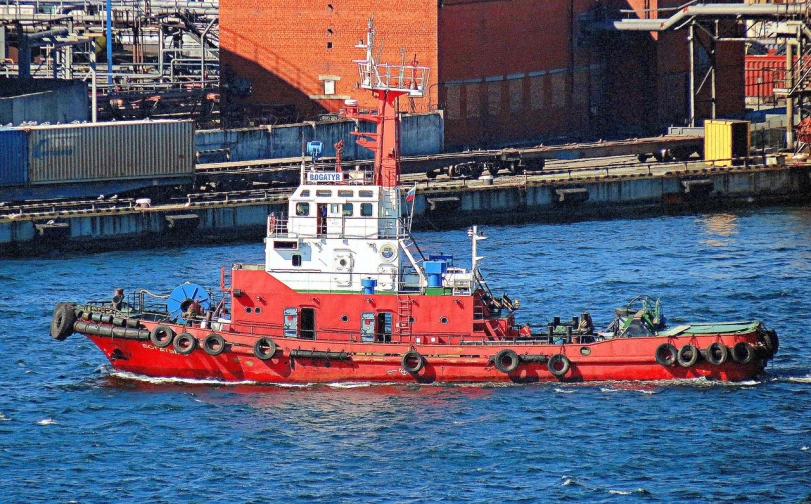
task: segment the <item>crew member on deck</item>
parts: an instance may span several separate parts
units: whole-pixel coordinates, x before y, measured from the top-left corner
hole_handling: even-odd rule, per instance
[[[112,299],[112,308],[116,310],[121,310],[124,304],[125,297],[124,294],[124,289],[120,288],[115,288],[114,295]]]
[[[203,310],[198,300],[194,299],[188,307],[187,311],[182,316],[187,319],[195,317],[202,315]]]

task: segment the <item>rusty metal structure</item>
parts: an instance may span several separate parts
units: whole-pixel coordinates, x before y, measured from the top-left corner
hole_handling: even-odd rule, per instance
[[[16,0],[0,6],[0,76],[24,78],[51,78],[86,81],[92,87],[92,120],[192,117],[202,126],[217,123],[220,84],[219,79],[219,8],[217,0],[202,2],[151,0],[84,0],[78,3],[59,0]],[[103,51],[106,44],[108,48],[106,59]]]

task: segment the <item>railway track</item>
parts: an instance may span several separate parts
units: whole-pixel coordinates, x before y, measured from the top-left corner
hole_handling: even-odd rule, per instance
[[[655,176],[664,174],[669,171],[696,170],[705,165],[699,160],[680,162],[640,164],[633,155],[572,161],[566,160],[551,160],[543,170],[528,171],[520,175],[503,175],[494,180],[495,185],[519,185],[531,181],[546,180],[550,182],[574,181],[587,176],[609,176],[613,174],[630,173]],[[286,166],[259,167],[272,173],[287,170],[295,174],[295,182],[251,189],[197,191],[171,197],[167,201],[156,204],[153,208],[188,208],[245,203],[266,202],[273,203],[285,200],[297,185],[300,171],[300,159],[296,167]],[[46,219],[81,214],[141,211],[149,209],[134,198],[119,198],[115,197],[104,199],[58,200],[40,201],[22,204],[0,204],[0,218],[27,218]],[[444,176],[432,179],[422,172],[402,175],[404,186],[415,184],[421,187],[435,189],[447,188],[451,190],[460,186],[485,184],[485,182],[473,179],[461,179]],[[241,172],[247,180],[260,163],[250,162],[250,167]],[[235,162],[220,173],[240,172],[239,162]],[[330,163],[322,162],[318,166],[328,169],[334,168]]]

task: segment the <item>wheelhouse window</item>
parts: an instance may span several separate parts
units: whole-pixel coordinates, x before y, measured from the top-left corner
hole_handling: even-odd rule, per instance
[[[371,203],[361,203],[361,208],[360,215],[364,217],[371,217],[373,214],[373,207]]]
[[[309,203],[303,202],[301,202],[296,204],[296,215],[299,216],[309,216],[310,210],[310,208]]]
[[[360,190],[359,192],[359,196],[363,198],[369,198],[374,197],[374,195],[373,191],[369,190]]]
[[[341,197],[353,197],[354,192],[351,190],[338,190],[338,196]]]
[[[310,192],[308,189],[304,189],[303,191],[302,189],[299,195],[299,196],[304,197],[308,197],[310,196]]]
[[[332,197],[332,191],[330,190],[317,190],[316,192],[316,196],[319,197]]]

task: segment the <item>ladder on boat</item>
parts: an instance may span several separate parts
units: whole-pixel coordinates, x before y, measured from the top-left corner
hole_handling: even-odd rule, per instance
[[[402,341],[410,340],[412,336],[412,312],[411,299],[407,297],[398,296],[397,324],[400,336]]]

